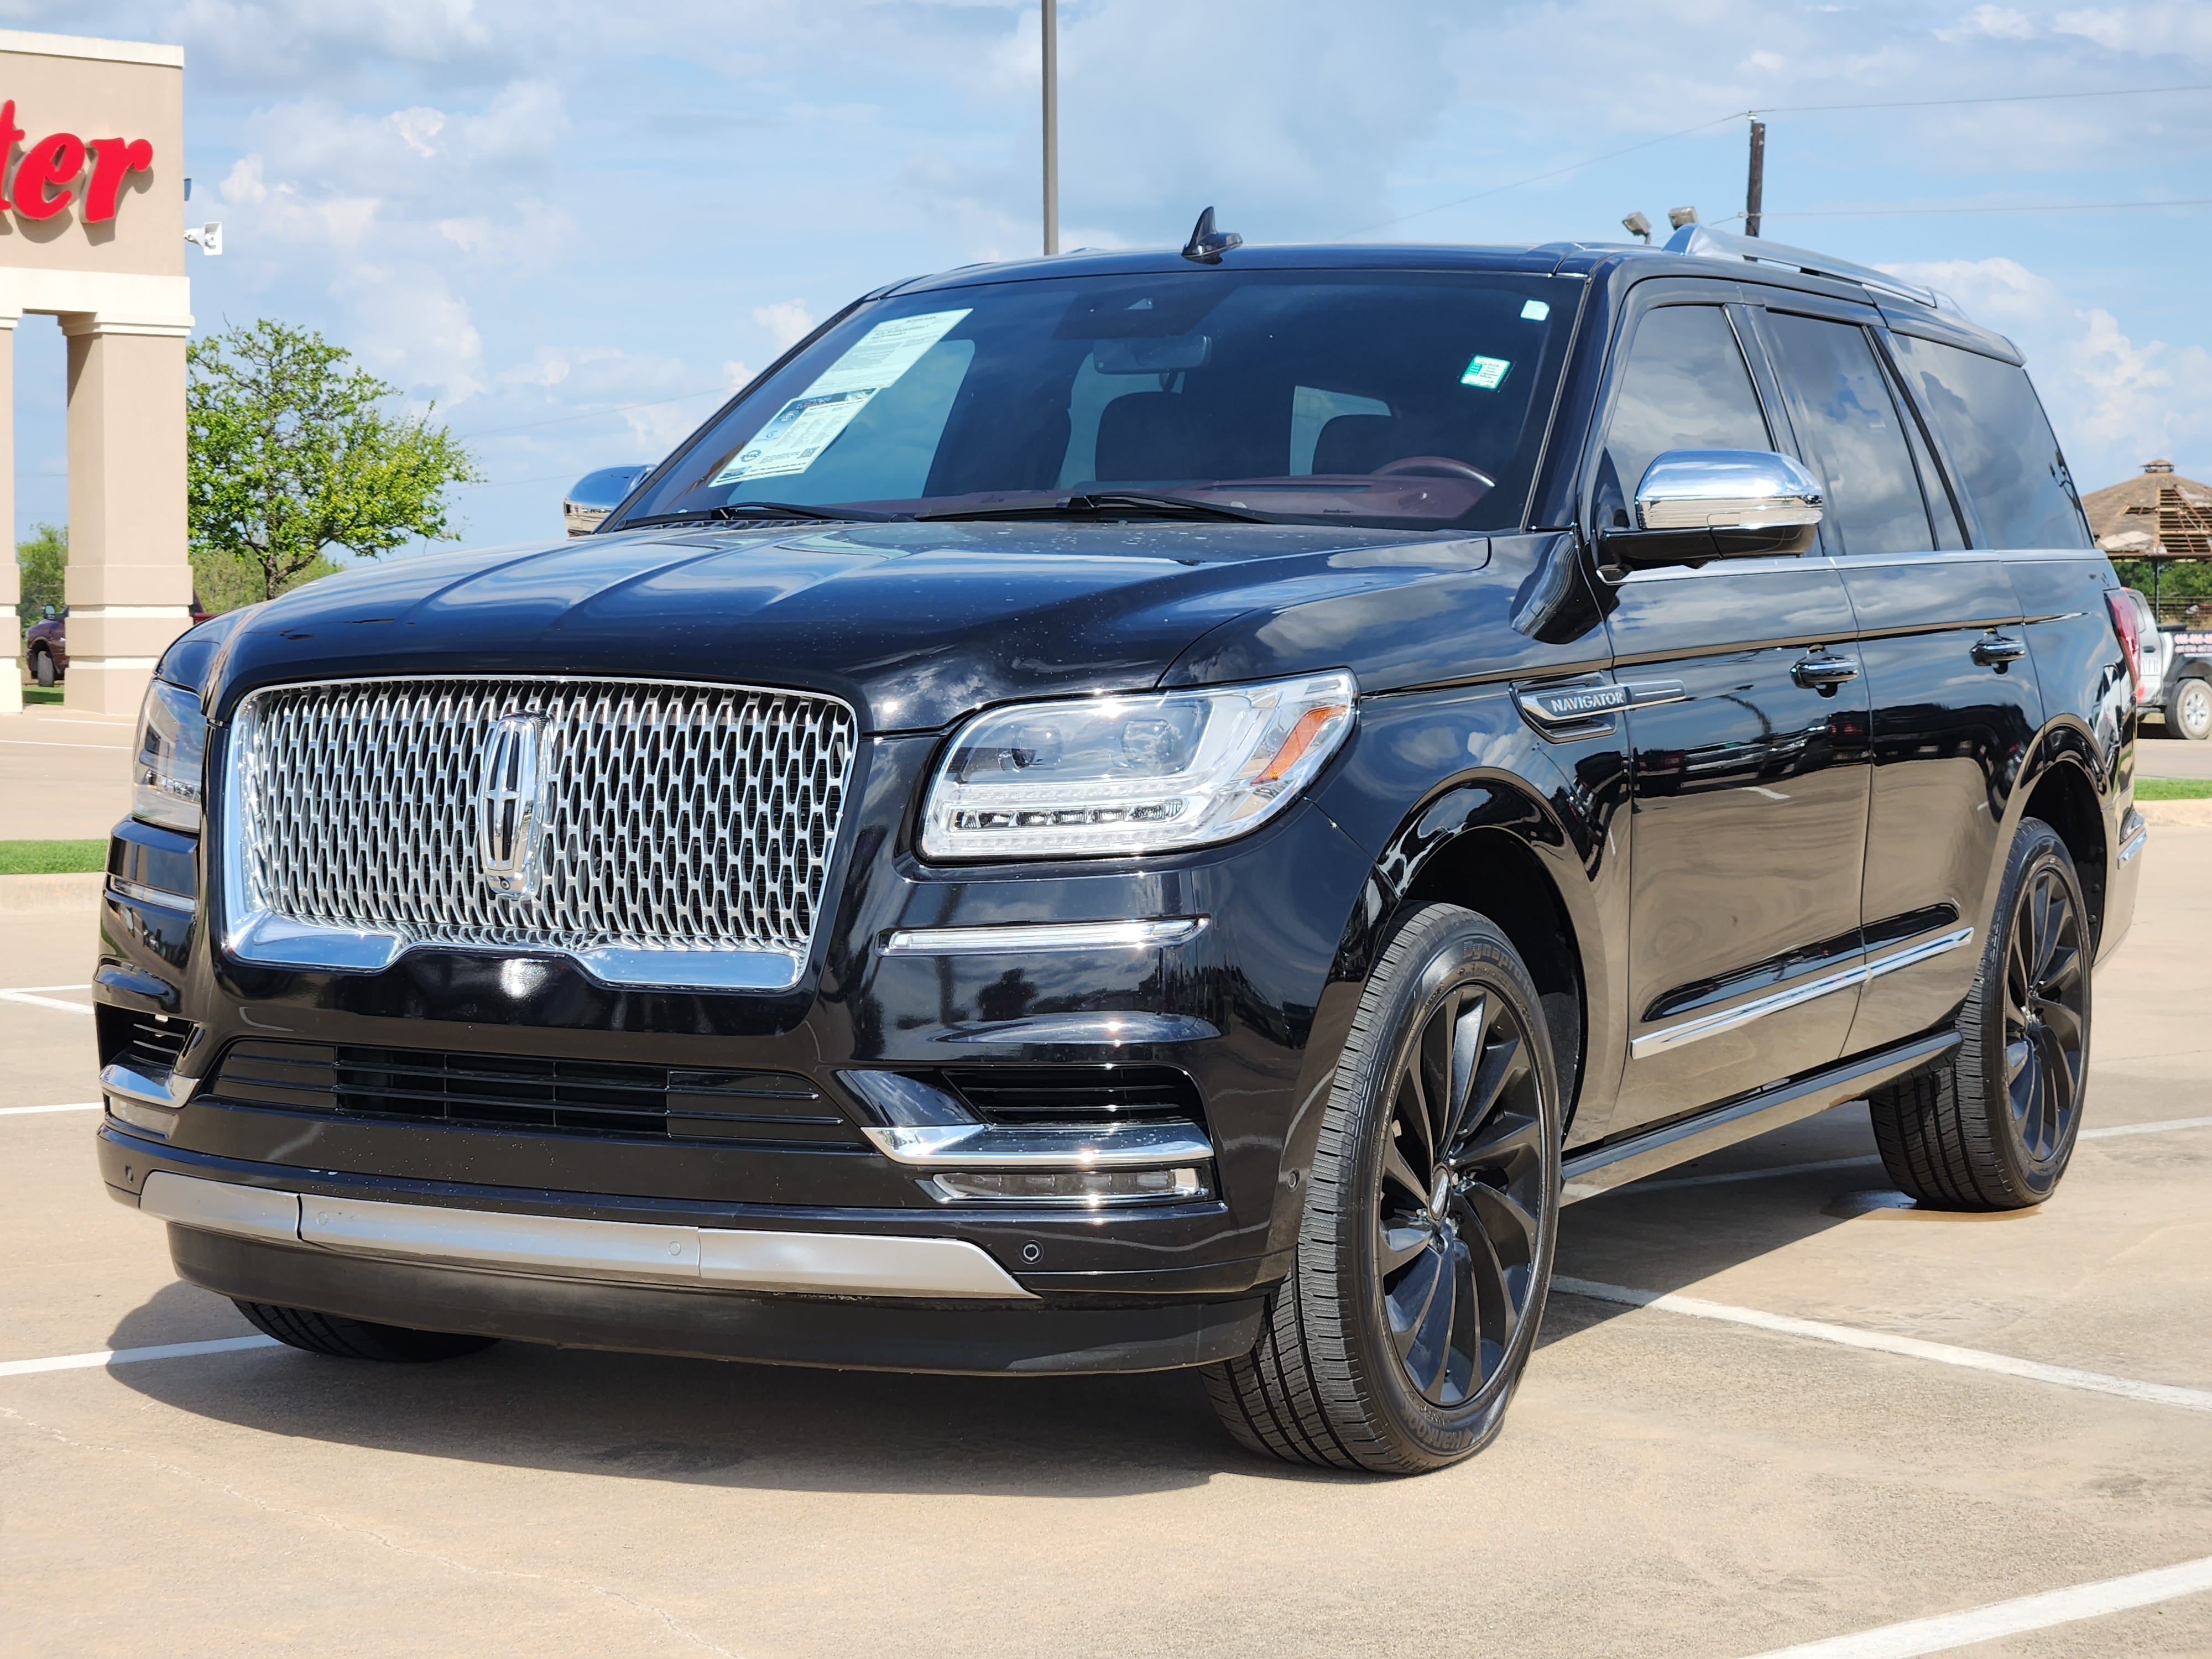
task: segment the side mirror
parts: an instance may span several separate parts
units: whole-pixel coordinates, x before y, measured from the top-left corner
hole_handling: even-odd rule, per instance
[[[591,534],[628,497],[640,480],[653,469],[647,465],[602,469],[588,473],[568,491],[563,501],[563,518],[568,536],[575,537]]]
[[[1799,461],[1773,452],[1680,450],[1663,453],[1651,463],[1635,492],[1636,529],[1600,531],[1600,548],[1604,562],[1635,568],[1701,563],[1713,558],[1800,555],[1813,546],[1824,507],[1823,486]]]
[[[50,620],[54,618],[57,614],[56,607],[51,604],[46,604],[42,608],[42,620]]]

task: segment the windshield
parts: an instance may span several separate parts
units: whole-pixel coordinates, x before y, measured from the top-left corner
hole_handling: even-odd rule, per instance
[[[905,295],[860,307],[710,423],[612,528],[664,515],[739,516],[748,502],[918,516],[1159,513],[1416,528],[1496,530],[1520,524],[1581,286],[1575,279],[1502,273],[1235,271],[1196,268],[1157,274],[994,283]]]

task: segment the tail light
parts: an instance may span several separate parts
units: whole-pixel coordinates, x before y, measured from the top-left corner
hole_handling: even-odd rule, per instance
[[[2140,665],[2140,619],[2127,590],[2118,588],[2106,589],[2106,597],[2122,647],[2136,700],[2140,702],[2143,691]]]

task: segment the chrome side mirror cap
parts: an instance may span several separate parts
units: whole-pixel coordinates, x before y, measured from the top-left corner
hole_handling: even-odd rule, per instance
[[[628,497],[641,479],[653,469],[647,465],[599,469],[586,475],[567,492],[563,501],[563,520],[568,537],[590,535]]]
[[[1701,563],[1711,558],[1800,555],[1813,547],[1824,510],[1824,487],[1798,460],[1775,452],[1676,450],[1656,457],[1636,489],[1635,530],[1600,532],[1605,562],[1632,567]]]

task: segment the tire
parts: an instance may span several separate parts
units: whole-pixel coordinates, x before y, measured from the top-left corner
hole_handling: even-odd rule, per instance
[[[32,664],[34,678],[39,687],[51,689],[56,683],[57,676],[52,657],[46,650],[40,649],[33,652]]]
[[[318,1355],[390,1363],[419,1363],[459,1358],[491,1346],[498,1339],[488,1336],[422,1331],[364,1322],[327,1314],[234,1299],[234,1305],[258,1330],[289,1346]]]
[[[1930,1208],[1997,1212],[2031,1206],[2049,1199],[2064,1173],[2081,1125],[2090,1044],[2092,950],[2087,911],[2072,858],[2052,827],[2033,818],[2024,821],[2011,848],[1989,939],[1958,1022],[1962,1041],[1947,1060],[1877,1091],[1869,1099],[1874,1130],[1889,1176],[1899,1188]]]
[[[2184,678],[2176,685],[2168,700],[2166,723],[2168,734],[2193,741],[2212,740],[2212,681],[2198,674]]]
[[[1226,1428],[1246,1448],[1289,1461],[1380,1473],[1417,1474],[1461,1462],[1495,1438],[1537,1334],[1551,1275],[1559,1206],[1561,1119],[1557,1067],[1539,994],[1511,944],[1489,921],[1460,907],[1431,903],[1413,909],[1396,927],[1370,978],[1337,1067],[1307,1188],[1291,1275],[1273,1296],[1260,1342],[1249,1356],[1206,1368],[1205,1382]]]

